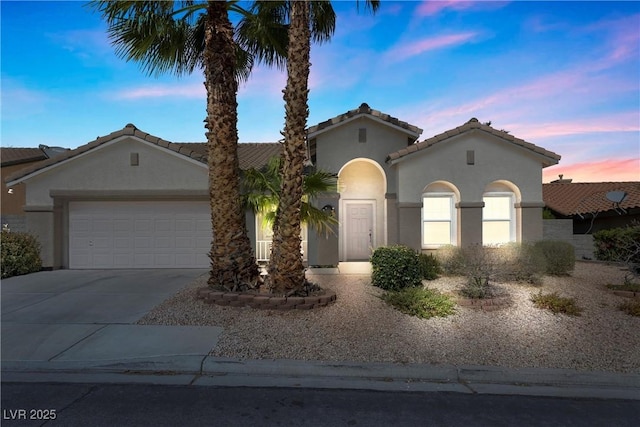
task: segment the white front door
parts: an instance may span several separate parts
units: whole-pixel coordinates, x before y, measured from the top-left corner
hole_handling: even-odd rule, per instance
[[[346,245],[346,261],[368,261],[371,254],[371,250],[374,246],[374,223],[373,219],[374,205],[374,201],[364,201],[362,202],[346,202],[345,206],[346,214],[345,231]]]
[[[208,255],[211,245],[212,233],[208,202],[201,201],[75,201],[69,203],[69,267],[79,269],[102,268],[207,268],[210,263]]]

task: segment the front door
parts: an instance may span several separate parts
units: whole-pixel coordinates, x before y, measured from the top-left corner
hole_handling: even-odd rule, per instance
[[[372,249],[374,245],[373,202],[346,202],[346,209],[346,261],[368,261],[370,257]]]

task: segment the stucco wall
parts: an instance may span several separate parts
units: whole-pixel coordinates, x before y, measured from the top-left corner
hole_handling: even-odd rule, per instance
[[[482,207],[483,195],[497,182],[502,183],[513,191],[516,197],[516,241],[532,241],[542,239],[542,219],[540,210],[542,205],[542,168],[540,156],[525,150],[499,138],[480,131],[473,131],[452,138],[393,162],[393,167],[399,183],[398,194],[399,205],[410,203],[421,203],[424,190],[426,186],[438,181],[451,183],[459,193],[459,228],[458,243],[465,246],[482,242]],[[468,164],[468,151],[473,153],[473,164]],[[420,230],[420,224],[415,224],[415,231]]]
[[[542,202],[542,169],[540,159],[534,155],[530,155],[523,149],[496,137],[485,134],[480,131],[473,131],[455,137],[400,159],[394,163],[399,179],[402,184],[398,190],[398,202],[403,203],[420,202],[423,189],[429,184],[435,181],[447,181],[455,185],[460,192],[461,202],[481,202],[486,187],[494,181],[506,180],[517,186],[524,202]],[[472,166],[467,164],[467,153],[470,149],[474,152],[475,162]]]
[[[29,179],[26,197],[26,206],[50,206],[54,203],[49,191],[91,191],[136,191],[141,192],[157,190],[167,191],[194,190],[207,191],[207,166],[185,158],[178,154],[167,151],[130,137],[124,137],[78,157]],[[131,166],[130,160],[131,153],[138,153],[139,166]]]
[[[390,175],[390,168],[385,162],[388,154],[406,147],[408,135],[389,126],[365,117],[361,117],[333,129],[329,130],[315,137],[316,143],[316,164],[319,168],[336,173],[348,162],[357,158],[367,158],[375,161],[382,167],[385,172],[387,183],[387,192],[392,193],[396,191],[396,184],[395,177]],[[358,139],[359,128],[366,128],[367,136],[367,142],[361,143]]]

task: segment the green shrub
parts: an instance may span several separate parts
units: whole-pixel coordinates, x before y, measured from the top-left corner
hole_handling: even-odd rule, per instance
[[[553,314],[561,313],[576,316],[580,316],[582,310],[573,298],[560,297],[556,292],[549,294],[544,294],[540,293],[532,295],[531,300],[537,308],[550,310]]]
[[[431,254],[423,254],[419,254],[419,259],[422,278],[426,280],[433,280],[437,279],[442,270],[439,262],[437,258]]]
[[[34,236],[26,233],[11,232],[2,230],[1,235],[1,278],[5,278],[40,271],[42,264],[40,256],[40,246]]]
[[[397,290],[409,287],[421,286],[422,281],[422,277],[419,258],[417,253],[413,249],[400,245],[387,247],[380,247],[375,250],[371,257],[372,271],[372,281],[373,285],[386,290]]]
[[[571,243],[559,241],[543,240],[535,243],[534,247],[544,255],[546,261],[545,265],[546,265],[545,273],[549,275],[560,276],[569,275],[575,266],[575,250]]]
[[[445,317],[455,313],[455,303],[449,296],[442,294],[437,290],[426,288],[417,287],[413,288],[407,288],[397,291],[390,291],[383,294],[381,298],[387,303],[393,306],[403,313],[427,319],[433,317]]]
[[[545,273],[546,269],[546,258],[539,248],[532,244],[526,243],[511,243],[503,246],[497,250],[497,277],[501,280],[511,282],[523,282],[538,285],[542,283],[542,277]]]
[[[463,252],[461,248],[453,245],[448,245],[440,248],[437,253],[436,257],[444,274],[450,276],[462,276],[465,272],[464,268],[465,266],[465,261]]]
[[[623,303],[619,305],[619,309],[627,314],[638,317],[640,317],[640,301],[636,300],[632,300]]]
[[[603,230],[601,230],[593,234],[596,259],[604,261],[624,262],[634,264],[640,264],[640,224],[635,224],[625,227]]]

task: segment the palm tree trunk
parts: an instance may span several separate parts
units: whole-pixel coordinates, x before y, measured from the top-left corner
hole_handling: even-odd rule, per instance
[[[304,288],[305,278],[301,249],[301,208],[303,189],[303,171],[305,158],[306,126],[308,115],[308,79],[310,68],[310,48],[311,38],[309,22],[309,3],[305,1],[292,1],[291,6],[287,69],[287,83],[284,93],[286,115],[285,119],[284,144],[282,167],[282,183],[280,201],[275,221],[272,251],[269,268],[269,278],[273,293],[290,295]]]
[[[245,289],[246,285],[255,283],[258,276],[258,269],[247,232],[241,198],[239,166],[237,151],[238,136],[237,131],[237,96],[238,84],[234,74],[236,59],[232,25],[229,19],[225,1],[209,1],[207,11],[208,16],[205,37],[205,84],[207,91],[207,116],[205,125],[208,148],[209,190],[213,236],[211,252],[211,270],[208,282],[210,286],[223,287],[227,289]]]

